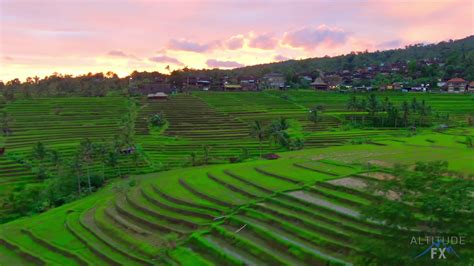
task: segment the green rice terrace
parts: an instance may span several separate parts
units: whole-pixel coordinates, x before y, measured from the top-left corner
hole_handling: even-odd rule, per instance
[[[471,180],[474,175],[474,151],[472,147],[474,104],[473,95],[423,94],[377,94],[380,107],[386,96],[390,101],[385,108],[351,108],[347,102],[369,98],[369,94],[347,94],[307,91],[223,93],[200,92],[174,95],[167,100],[149,100],[145,98],[105,97],[42,98],[17,100],[2,106],[4,135],[0,142],[5,152],[0,157],[0,196],[5,214],[10,209],[25,209],[21,216],[5,219],[0,228],[0,265],[367,265],[379,253],[367,251],[363,239],[370,239],[373,246],[383,245],[385,232],[391,225],[366,216],[366,209],[400,199],[398,192],[385,194],[371,188],[391,182],[403,166],[406,175],[419,173],[415,162],[447,161],[449,167],[443,177]],[[18,202],[32,204],[35,188],[47,185],[54,188],[56,181],[67,175],[75,176],[70,181],[58,182],[57,186],[79,194],[74,200],[66,195],[57,203],[42,203],[33,210],[23,208]],[[402,202],[422,224],[431,218],[414,202]],[[473,240],[468,238],[466,245],[456,248],[456,253],[472,258]],[[400,106],[411,103],[413,110],[394,115],[390,106]],[[406,251],[411,258],[423,251],[422,246]],[[19,200],[15,193],[26,189],[32,193]],[[400,234],[411,232],[409,226],[399,225]],[[473,203],[472,192],[466,201]],[[55,194],[47,190],[40,195]]]

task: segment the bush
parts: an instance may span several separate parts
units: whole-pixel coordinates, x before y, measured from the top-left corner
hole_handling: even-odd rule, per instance
[[[152,126],[157,127],[161,127],[166,124],[166,119],[165,119],[163,114],[159,113],[161,114],[155,114],[150,117],[149,121]]]

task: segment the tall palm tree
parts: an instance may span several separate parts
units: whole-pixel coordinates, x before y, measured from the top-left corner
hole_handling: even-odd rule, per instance
[[[357,111],[358,107],[358,100],[356,96],[354,95],[352,95],[347,104],[347,109],[350,111]],[[354,121],[354,114],[352,114],[351,119],[353,123]]]
[[[402,105],[403,119],[405,127],[409,126],[408,125],[409,116],[410,112],[410,107],[407,101],[404,101]]]
[[[108,152],[105,161],[106,165],[110,167],[115,170],[116,170],[118,165],[119,165],[119,158],[118,153],[114,150]],[[119,177],[121,177],[122,176],[120,166],[118,167]]]
[[[251,136],[257,139],[259,143],[259,152],[260,158],[262,155],[262,143],[266,136],[265,131],[266,131],[265,129],[259,121],[254,121],[251,125],[251,130],[250,132]]]
[[[86,161],[87,170],[88,184],[89,192],[92,192],[92,186],[90,169],[90,165],[93,161],[94,151],[94,146],[91,140],[87,138],[85,140],[81,141],[80,146],[80,153],[82,158],[85,163]]]

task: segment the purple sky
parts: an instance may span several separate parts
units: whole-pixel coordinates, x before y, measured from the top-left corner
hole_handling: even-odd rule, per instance
[[[41,77],[56,72],[73,74],[112,71],[124,76],[134,70],[156,70],[164,72],[168,64],[172,70],[186,66],[197,68],[230,68],[261,63],[328,55],[335,55],[364,50],[389,49],[420,42],[426,43],[465,37],[474,33],[474,6],[472,0],[427,0],[405,1],[388,0],[376,1],[351,0],[285,1],[226,1],[222,0],[206,1],[189,1],[61,0],[0,0],[0,80],[6,81],[16,77],[23,78],[36,75]]]

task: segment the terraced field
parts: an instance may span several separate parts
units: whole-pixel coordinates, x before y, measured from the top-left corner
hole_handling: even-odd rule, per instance
[[[369,182],[380,182],[390,169],[385,166],[367,168],[363,162],[377,160],[386,164],[406,161],[433,160],[426,154],[433,154],[433,145],[438,146],[436,156],[447,158],[448,162],[464,161],[473,156],[473,151],[456,143],[455,137],[441,134],[433,134],[412,138],[401,138],[400,142],[382,141],[383,145],[354,145],[349,147],[336,147],[281,153],[282,158],[274,161],[259,160],[236,164],[226,164],[186,168],[135,177],[136,185],[130,185],[129,180],[120,180],[91,196],[40,215],[11,222],[0,227],[0,264],[16,263],[21,264],[76,265],[160,265],[338,265],[351,264],[356,256],[366,256],[355,243],[355,239],[368,236],[378,239],[382,225],[360,219],[360,207],[380,198],[364,190]],[[453,170],[460,170],[474,175],[472,164],[454,164]],[[437,139],[439,143],[421,142],[425,138]],[[454,151],[458,156],[449,158]],[[396,152],[406,155],[400,158]]]
[[[202,156],[204,152],[204,147],[208,147],[214,162],[228,162],[230,157],[238,157],[243,148],[247,149],[250,155],[258,155],[259,143],[249,135],[250,130],[248,125],[234,117],[218,111],[196,97],[187,95],[177,95],[166,101],[142,101],[142,108],[139,115],[140,119],[137,124],[138,141],[152,160],[172,167],[180,166],[189,163],[190,154],[194,152],[198,156]],[[163,135],[154,134],[149,131],[147,120],[151,115],[163,113],[169,124]],[[271,151],[276,149],[266,144],[264,150]]]
[[[0,157],[0,198],[17,185],[39,182],[27,162],[31,157],[33,146],[40,141],[48,148],[56,150],[64,157],[70,157],[77,148],[80,141],[86,138],[96,141],[110,141],[117,135],[121,118],[126,110],[126,99],[121,97],[93,98],[67,97],[69,98],[47,98],[20,100],[8,104],[3,110],[7,112],[11,118],[10,129],[11,133],[5,137],[5,144],[6,154]],[[127,171],[131,162],[123,164],[123,172]],[[100,164],[93,167],[103,169]],[[147,165],[142,162],[141,165],[146,169]],[[114,170],[106,169],[107,173]]]

